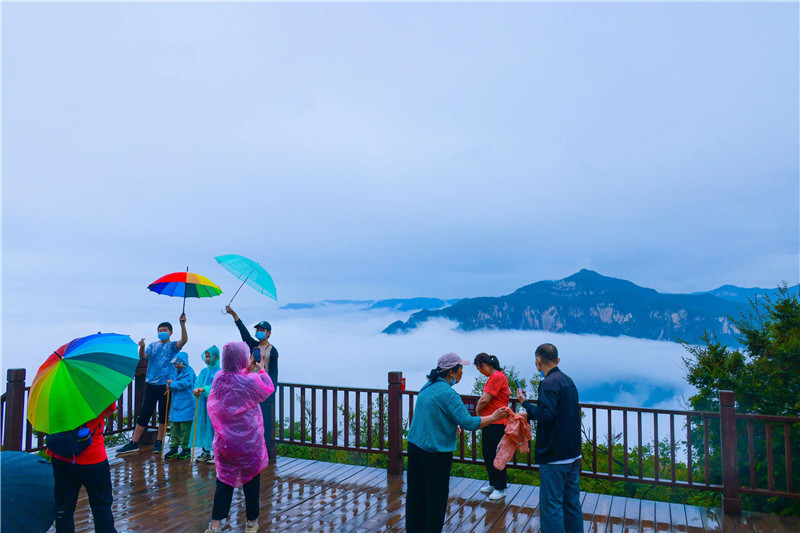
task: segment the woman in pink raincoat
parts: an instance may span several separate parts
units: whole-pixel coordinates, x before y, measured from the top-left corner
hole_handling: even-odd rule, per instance
[[[223,346],[222,361],[222,370],[215,375],[208,400],[208,413],[215,432],[213,451],[216,461],[217,482],[212,513],[212,521],[205,533],[217,533],[220,529],[220,521],[228,517],[234,488],[243,487],[246,503],[246,533],[258,532],[260,485],[260,473],[268,463],[268,456],[264,438],[263,418],[259,404],[274,392],[274,385],[264,369],[264,358],[258,364],[252,361],[247,343],[234,341]]]

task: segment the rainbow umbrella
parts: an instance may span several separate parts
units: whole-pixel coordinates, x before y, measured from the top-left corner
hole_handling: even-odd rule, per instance
[[[114,333],[100,333],[76,339],[62,346],[48,357],[37,373],[32,383],[28,401],[27,418],[35,429],[48,434],[71,430],[98,416],[119,397],[131,381],[139,361],[137,344],[128,336]]]
[[[213,297],[222,294],[221,289],[209,279],[201,275],[189,272],[187,266],[187,271],[168,274],[158,279],[149,285],[148,289],[158,294],[184,298],[182,311],[185,311],[185,300],[187,297],[194,298]]]
[[[244,280],[231,300],[231,303],[243,286],[246,283],[262,294],[266,295],[277,301],[277,294],[274,282],[270,274],[257,262],[237,254],[229,254],[215,257],[215,260],[223,267],[239,279]]]

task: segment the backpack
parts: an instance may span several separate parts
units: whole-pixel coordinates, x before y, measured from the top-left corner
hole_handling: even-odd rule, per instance
[[[90,431],[87,425],[85,424],[73,430],[55,433],[51,434],[46,437],[46,447],[53,453],[64,458],[71,458],[74,464],[76,458],[91,445],[93,436],[101,424],[96,427],[94,431]]]

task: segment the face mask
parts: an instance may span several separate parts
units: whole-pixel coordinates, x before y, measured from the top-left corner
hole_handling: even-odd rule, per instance
[[[262,331],[257,331],[255,334],[256,339],[257,339],[260,341],[265,339],[266,337],[266,332]]]
[[[453,386],[457,383],[455,379],[454,379],[450,380],[451,387],[452,386]]]
[[[168,332],[158,332],[158,337],[160,341],[166,341],[169,339],[170,333]]]
[[[544,378],[545,377],[545,373],[543,371],[539,371],[539,373],[540,377]]]

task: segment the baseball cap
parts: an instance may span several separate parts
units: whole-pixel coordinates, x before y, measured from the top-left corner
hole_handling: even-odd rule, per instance
[[[266,329],[266,330],[271,332],[271,326],[269,322],[265,321],[261,321],[253,327],[256,328],[261,328]]]
[[[437,368],[444,370],[448,370],[453,368],[458,365],[467,365],[472,364],[468,361],[462,360],[457,354],[453,353],[448,353],[443,355],[438,359],[437,364]]]

